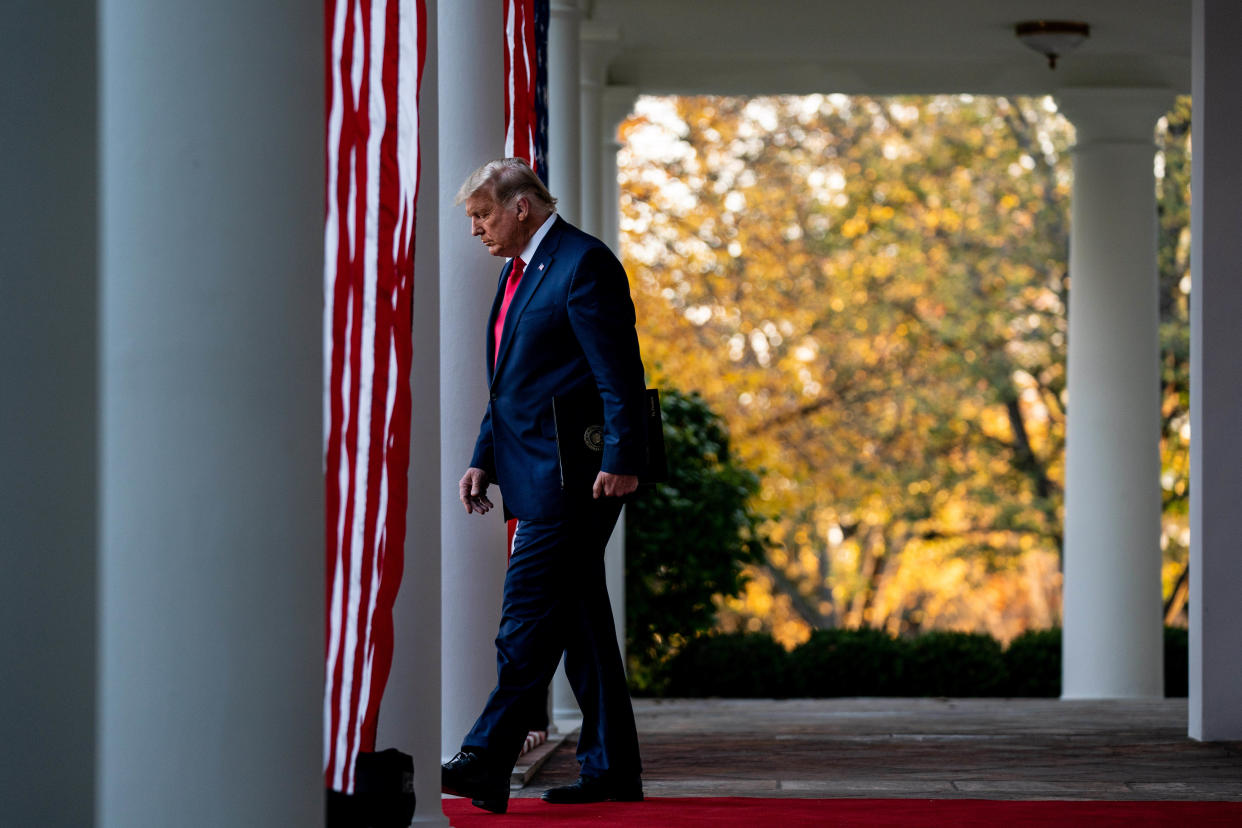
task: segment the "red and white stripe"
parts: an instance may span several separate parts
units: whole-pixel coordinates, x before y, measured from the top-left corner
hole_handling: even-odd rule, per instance
[[[535,166],[536,129],[536,87],[537,83],[535,17],[535,0],[504,0],[504,24],[505,36],[504,59],[505,94],[505,157],[522,157]]]
[[[536,166],[536,91],[537,83],[535,17],[535,0],[504,0],[504,23],[505,37],[504,60],[505,100],[505,157],[520,157],[529,162],[533,170]],[[508,557],[512,556],[512,544],[517,525],[516,518],[508,521]]]
[[[418,185],[418,93],[426,49],[426,17],[422,0],[326,0],[327,104],[324,318],[324,449],[327,594],[324,731],[325,784],[330,788],[352,794],[357,752],[373,750],[379,706],[393,657],[392,606],[402,576],[409,451],[411,339],[415,213]]]

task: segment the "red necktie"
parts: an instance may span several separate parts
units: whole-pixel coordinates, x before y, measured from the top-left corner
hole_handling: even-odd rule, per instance
[[[514,257],[511,271],[508,277],[502,301],[493,330],[495,346],[493,365],[493,370],[498,360],[502,334],[508,309],[524,272],[524,263],[520,257]]]

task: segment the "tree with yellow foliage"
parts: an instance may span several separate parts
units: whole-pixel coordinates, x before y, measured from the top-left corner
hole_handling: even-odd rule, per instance
[[[1003,638],[1057,619],[1064,406],[1070,127],[1048,100],[977,98],[886,99],[811,97],[646,99],[624,127],[621,160],[623,251],[634,283],[646,359],[655,382],[696,389],[729,422],[738,456],[764,471],[760,495],[771,545],[743,596],[721,605],[724,626],[769,629],[788,645],[804,639],[812,627],[871,626],[902,632],[937,626],[985,629]]]

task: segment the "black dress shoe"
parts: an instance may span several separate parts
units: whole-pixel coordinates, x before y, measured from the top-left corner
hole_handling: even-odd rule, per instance
[[[451,760],[441,766],[442,793],[469,798],[474,806],[495,813],[506,813],[509,797],[509,774],[497,771],[487,763],[481,754],[463,749]]]
[[[544,801],[555,804],[571,804],[607,801],[643,801],[643,793],[640,777],[622,778],[580,776],[574,784],[546,790],[541,796]]]

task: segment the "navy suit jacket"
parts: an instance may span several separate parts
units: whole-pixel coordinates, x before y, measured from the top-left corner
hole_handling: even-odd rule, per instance
[[[494,365],[494,327],[512,262],[503,267],[487,326],[486,355],[490,397],[470,465],[484,470],[500,487],[506,513],[521,519],[553,519],[568,516],[575,504],[590,496],[590,481],[562,491],[551,398],[594,383],[604,403],[603,471],[619,474],[639,474],[645,458],[645,379],[635,327],[635,314],[626,276],[620,263],[604,243],[557,217],[527,266],[506,315],[499,354]]]

